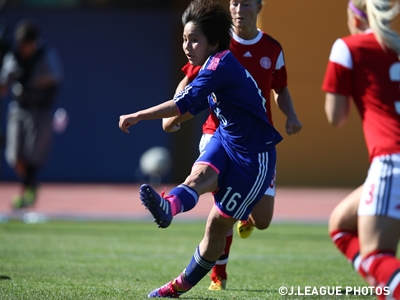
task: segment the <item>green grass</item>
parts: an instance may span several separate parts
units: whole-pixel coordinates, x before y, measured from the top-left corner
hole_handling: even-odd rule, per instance
[[[150,291],[164,284],[179,274],[186,266],[204,233],[204,222],[188,223],[174,223],[167,229],[158,229],[153,222],[81,222],[53,221],[41,224],[28,224],[18,221],[0,224],[0,299],[145,299]],[[278,292],[279,286],[300,287],[303,291],[305,286],[317,287],[352,286],[363,287],[364,283],[330,241],[326,225],[286,224],[274,224],[266,231],[255,231],[251,237],[245,240],[241,239],[235,234],[228,267],[228,290],[219,292],[208,291],[209,277],[205,277],[197,286],[180,298],[187,299],[376,299],[371,296],[291,296],[281,297]]]

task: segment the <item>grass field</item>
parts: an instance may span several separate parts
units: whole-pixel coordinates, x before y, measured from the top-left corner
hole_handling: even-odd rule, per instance
[[[167,229],[158,229],[153,222],[86,222],[52,221],[41,224],[27,224],[17,221],[0,224],[0,299],[145,299],[150,291],[164,284],[180,273],[189,261],[204,232],[204,222],[186,223],[174,223]],[[327,225],[288,224],[278,223],[273,225],[266,231],[255,231],[251,237],[245,240],[240,239],[235,232],[228,269],[228,289],[220,292],[208,291],[209,277],[205,277],[195,288],[180,297],[184,299],[376,299],[372,296],[320,296],[280,296],[278,289],[282,286],[300,288],[301,292],[308,286],[319,288],[324,287],[349,286],[364,287],[364,283],[332,244],[327,233]]]

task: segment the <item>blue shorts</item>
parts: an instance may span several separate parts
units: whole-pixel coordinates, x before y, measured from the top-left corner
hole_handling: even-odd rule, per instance
[[[224,147],[218,138],[212,137],[204,150],[194,164],[206,164],[213,168],[218,174],[218,189],[213,193],[215,204],[221,215],[241,220],[247,220],[249,215],[256,204],[262,197],[270,184],[275,171],[276,157],[276,151],[274,146],[266,152],[260,153],[241,153],[230,151]]]

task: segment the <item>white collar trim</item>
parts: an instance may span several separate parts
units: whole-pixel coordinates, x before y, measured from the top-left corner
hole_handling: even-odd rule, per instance
[[[246,40],[241,38],[233,31],[232,32],[232,38],[237,42],[244,45],[252,45],[257,43],[262,38],[262,34],[263,34],[261,30],[260,29],[256,29],[258,30],[258,33],[256,37],[250,40]]]

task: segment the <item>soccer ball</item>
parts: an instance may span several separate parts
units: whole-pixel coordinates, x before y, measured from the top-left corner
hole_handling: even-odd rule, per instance
[[[164,147],[152,147],[143,153],[140,159],[140,168],[143,174],[147,176],[162,176],[168,173],[171,167],[172,163],[170,152]]]

